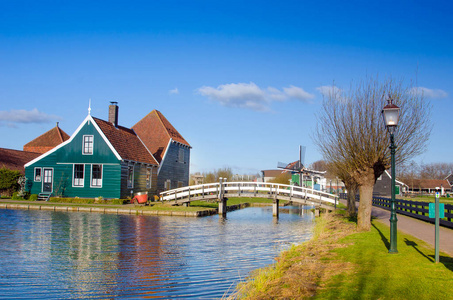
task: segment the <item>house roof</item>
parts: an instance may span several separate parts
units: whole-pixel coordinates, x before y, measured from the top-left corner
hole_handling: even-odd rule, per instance
[[[4,148],[0,148],[0,168],[4,167],[13,170],[17,170],[24,174],[25,172],[24,165],[28,162],[34,159],[40,155],[40,153],[36,153],[24,151],[8,149]]]
[[[57,124],[55,127],[41,135],[36,138],[23,146],[24,151],[30,151],[42,153],[46,152],[51,149],[62,143],[71,137],[66,133],[59,127],[57,122]]]
[[[428,189],[432,189],[441,188],[441,186],[444,188],[450,188],[450,185],[448,181],[444,179],[445,180],[437,179],[415,179],[408,185],[415,188]]]
[[[112,123],[93,117],[93,119],[99,127],[112,146],[117,152],[123,160],[127,160],[151,164],[154,165],[158,165],[158,163],[153,156],[133,130],[122,126],[115,127]]]
[[[187,146],[191,147],[190,145],[182,136],[162,114],[162,113],[156,110],[153,110],[133,126],[132,128],[137,134],[146,146],[153,154],[157,161],[160,163],[164,156],[170,140],[174,141]]]

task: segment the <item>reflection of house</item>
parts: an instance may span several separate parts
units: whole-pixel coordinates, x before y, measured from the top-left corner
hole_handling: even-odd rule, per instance
[[[420,193],[425,193],[432,194],[430,193],[440,192],[442,196],[443,194],[451,191],[451,187],[449,181],[446,179],[442,180],[436,179],[414,179],[410,181],[412,182],[408,182],[409,187],[408,188],[409,192]]]
[[[375,184],[374,187],[373,194],[374,196],[391,197],[391,176],[388,171],[384,171],[384,173],[377,179]],[[395,180],[395,195],[401,195],[406,192],[408,188],[407,184],[397,180]]]
[[[156,177],[158,164],[153,156],[133,130],[118,125],[118,107],[115,103],[109,106],[109,122],[88,115],[75,132],[69,139],[25,165],[25,171],[27,179],[26,187],[32,194],[47,193],[64,196],[75,197],[87,197],[124,198],[131,195],[134,191],[139,192],[147,191],[151,193],[156,193]]]

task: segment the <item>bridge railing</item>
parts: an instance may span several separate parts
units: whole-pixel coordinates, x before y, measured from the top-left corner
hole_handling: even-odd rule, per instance
[[[235,191],[238,195],[243,194],[252,197],[261,194],[267,194],[269,198],[284,196],[291,199],[293,198],[317,200],[334,204],[337,200],[337,196],[327,193],[308,188],[274,183],[252,182],[224,182],[220,183],[213,183],[190,186],[175,189],[167,191],[161,193],[161,200],[165,201],[169,201],[173,200],[177,201],[182,199],[191,198],[206,198],[211,199],[221,197],[218,195],[227,196],[230,194],[234,197]]]

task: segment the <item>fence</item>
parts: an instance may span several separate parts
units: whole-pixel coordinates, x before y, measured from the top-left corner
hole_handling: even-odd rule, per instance
[[[395,204],[397,213],[432,223],[436,222],[434,218],[429,218],[429,202],[413,201],[397,199]],[[445,204],[445,218],[440,220],[440,225],[446,227],[453,229],[453,205],[449,204]],[[372,201],[373,205],[391,211],[391,199],[382,197],[373,197]],[[346,193],[340,194],[340,199],[346,200]],[[356,201],[359,201],[359,196],[357,194]]]

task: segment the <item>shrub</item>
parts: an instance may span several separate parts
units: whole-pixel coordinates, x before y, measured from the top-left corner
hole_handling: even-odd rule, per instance
[[[18,180],[21,176],[20,172],[16,170],[11,170],[4,167],[0,169],[0,193],[3,195],[11,196],[14,192],[19,190],[19,187]]]
[[[19,193],[18,192],[14,192],[11,199],[14,200],[24,200],[24,198],[23,198],[17,194]]]
[[[111,204],[118,205],[122,205],[126,204],[129,200],[125,199],[112,199],[111,202]]]
[[[38,195],[36,194],[31,194],[28,199],[30,201],[37,201],[38,197]]]

